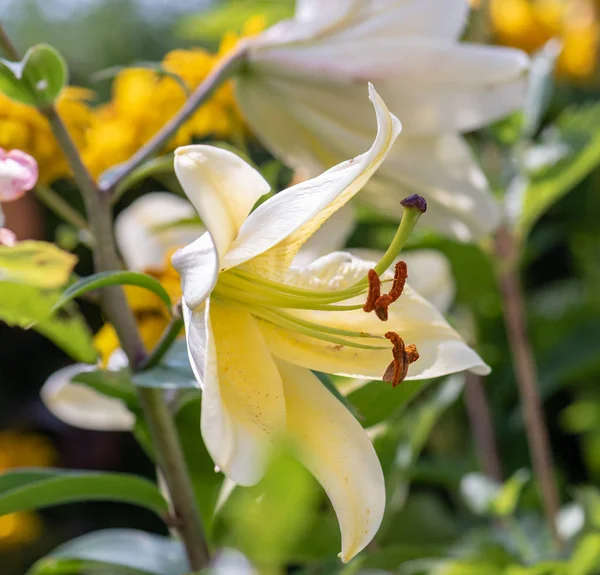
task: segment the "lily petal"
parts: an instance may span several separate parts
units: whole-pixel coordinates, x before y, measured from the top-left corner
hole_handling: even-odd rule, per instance
[[[352,198],[366,183],[383,161],[401,130],[400,122],[389,111],[373,87],[369,86],[370,98],[375,108],[378,128],[377,136],[370,150],[362,155],[333,167],[322,175],[292,187],[276,195],[257,208],[243,224],[235,241],[223,261],[223,268],[236,266],[254,258],[250,265],[254,271],[267,277],[276,275],[287,269],[302,246],[315,231],[332,215]]]
[[[174,165],[176,175],[186,194],[198,213],[209,232],[220,257],[224,255],[234,241],[242,224],[259,198],[270,191],[270,186],[258,171],[232,152],[211,146],[203,145],[192,145],[176,148]]]
[[[364,429],[348,411],[323,385],[310,371],[282,361],[276,361],[283,381],[287,413],[288,431],[297,441],[302,461],[319,481],[327,493],[335,509],[342,533],[342,561],[347,562],[359,552],[372,540],[382,521],[385,505],[385,487],[383,473],[375,451]]]
[[[317,259],[334,251],[343,249],[346,243],[356,226],[356,212],[352,204],[346,204],[336,212],[306,241],[293,261],[293,265],[302,267],[311,263]]]
[[[115,233],[116,241],[127,268],[138,271],[143,271],[153,267],[160,268],[164,265],[166,256],[172,248],[186,245],[198,238],[204,230],[199,224],[188,224],[169,227],[168,226],[195,216],[194,208],[184,199],[166,192],[153,192],[145,195],[134,201],[131,205],[120,212],[115,221]]]
[[[211,300],[209,306],[208,342],[204,369],[201,423],[202,435],[209,453],[219,468],[231,479],[239,485],[251,485],[257,482],[263,473],[267,454],[273,439],[285,429],[286,413],[282,382],[276,365],[253,317],[242,309]]]
[[[331,327],[382,336],[389,331],[397,332],[406,344],[416,344],[421,358],[410,366],[407,379],[426,379],[468,370],[483,375],[488,374],[490,370],[475,351],[471,349],[433,306],[407,285],[399,300],[390,306],[388,322],[381,322],[374,313],[368,314],[361,310],[337,312],[325,311],[293,310],[287,311],[302,319]],[[372,350],[332,344],[275,325],[265,321],[259,321],[260,329],[273,354],[281,359],[309,369],[353,377],[380,379],[391,361],[391,350]],[[338,252],[322,258],[305,268],[289,270],[287,282],[300,287],[319,289],[342,289],[365,277],[372,264],[354,257],[348,253]],[[360,342],[372,345],[386,345],[385,340],[363,338]],[[363,297],[344,302],[354,304],[365,303]]]
[[[206,232],[194,242],[175,252],[172,258],[172,265],[181,277],[181,287],[185,303],[191,310],[195,310],[204,302],[211,292],[217,281],[219,270],[219,259],[210,233]]]
[[[78,428],[103,431],[128,431],[132,429],[136,418],[119,399],[107,397],[84,385],[71,383],[71,379],[78,374],[89,371],[94,371],[95,367],[85,364],[75,364],[61,369],[52,374],[45,383],[41,390],[41,399],[50,412],[63,422]]]

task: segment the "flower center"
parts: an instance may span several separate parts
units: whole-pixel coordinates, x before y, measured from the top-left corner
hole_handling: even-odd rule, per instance
[[[306,336],[338,345],[369,350],[389,350],[389,345],[381,345],[386,338],[392,343],[393,360],[383,376],[384,381],[391,382],[394,388],[406,378],[409,365],[420,358],[415,345],[405,346],[401,337],[396,332],[388,331],[385,336],[333,327],[303,319],[293,310],[310,310],[339,312],[361,310],[367,313],[374,312],[381,321],[387,321],[389,306],[400,298],[404,289],[408,275],[406,263],[402,261],[396,262],[393,279],[382,280],[380,276],[389,268],[406,242],[424,208],[424,199],[411,196],[402,202],[406,210],[393,240],[382,258],[362,279],[344,289],[308,289],[262,278],[244,269],[234,268],[221,273],[213,292],[214,297],[242,307],[258,318],[287,330],[298,332]],[[382,283],[392,282],[389,293],[381,294]],[[362,296],[366,298],[366,303],[342,303]]]

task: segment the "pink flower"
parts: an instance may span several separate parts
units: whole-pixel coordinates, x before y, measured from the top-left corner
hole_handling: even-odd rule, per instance
[[[38,166],[35,159],[21,150],[12,150],[7,152],[0,147],[0,202],[8,202],[17,200],[27,191],[32,189],[36,184],[38,177]]]
[[[0,246],[12,247],[17,244],[17,239],[15,233],[10,230],[6,228],[0,228]]]

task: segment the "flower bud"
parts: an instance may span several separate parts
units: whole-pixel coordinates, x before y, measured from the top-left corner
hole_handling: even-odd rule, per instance
[[[0,147],[0,202],[8,202],[17,200],[27,191],[32,189],[36,184],[38,177],[38,166],[36,160],[21,150],[12,150],[7,152]]]

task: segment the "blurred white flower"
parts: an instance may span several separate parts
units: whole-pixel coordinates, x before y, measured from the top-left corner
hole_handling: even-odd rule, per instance
[[[384,478],[377,456],[363,428],[310,370],[388,380],[397,386],[405,377],[421,379],[469,369],[484,374],[490,370],[476,353],[465,344],[434,307],[404,284],[406,270],[399,266],[394,277],[387,271],[416,217],[424,208],[422,198],[412,198],[404,219],[388,253],[376,264],[337,251],[300,268],[291,265],[301,248],[326,221],[356,195],[381,165],[400,131],[400,125],[371,86],[370,93],[377,117],[377,136],[368,151],[272,197],[251,212],[258,199],[269,191],[269,186],[258,172],[232,152],[205,145],[186,146],[175,151],[175,173],[209,232],[173,255],[173,264],[182,277],[183,308],[190,361],[203,390],[201,428],[206,447],[220,469],[237,484],[250,485],[260,480],[272,442],[286,432],[295,438],[301,460],[325,488],[337,514],[342,534],[342,561],[348,561],[368,544],[380,526],[385,504]],[[389,294],[380,295],[381,281],[393,283]],[[405,346],[401,337],[415,345]]]
[[[246,40],[250,62],[236,81],[238,101],[253,130],[278,158],[311,177],[368,147],[376,129],[365,99],[367,81],[373,82],[392,111],[402,120],[404,131],[381,168],[360,197],[388,216],[401,217],[400,199],[415,192],[424,196],[430,206],[426,224],[463,241],[475,239],[495,230],[501,215],[484,176],[461,134],[488,124],[523,106],[529,60],[525,54],[514,49],[459,43],[469,10],[468,0],[297,0],[295,18],[277,24],[259,36]]]

